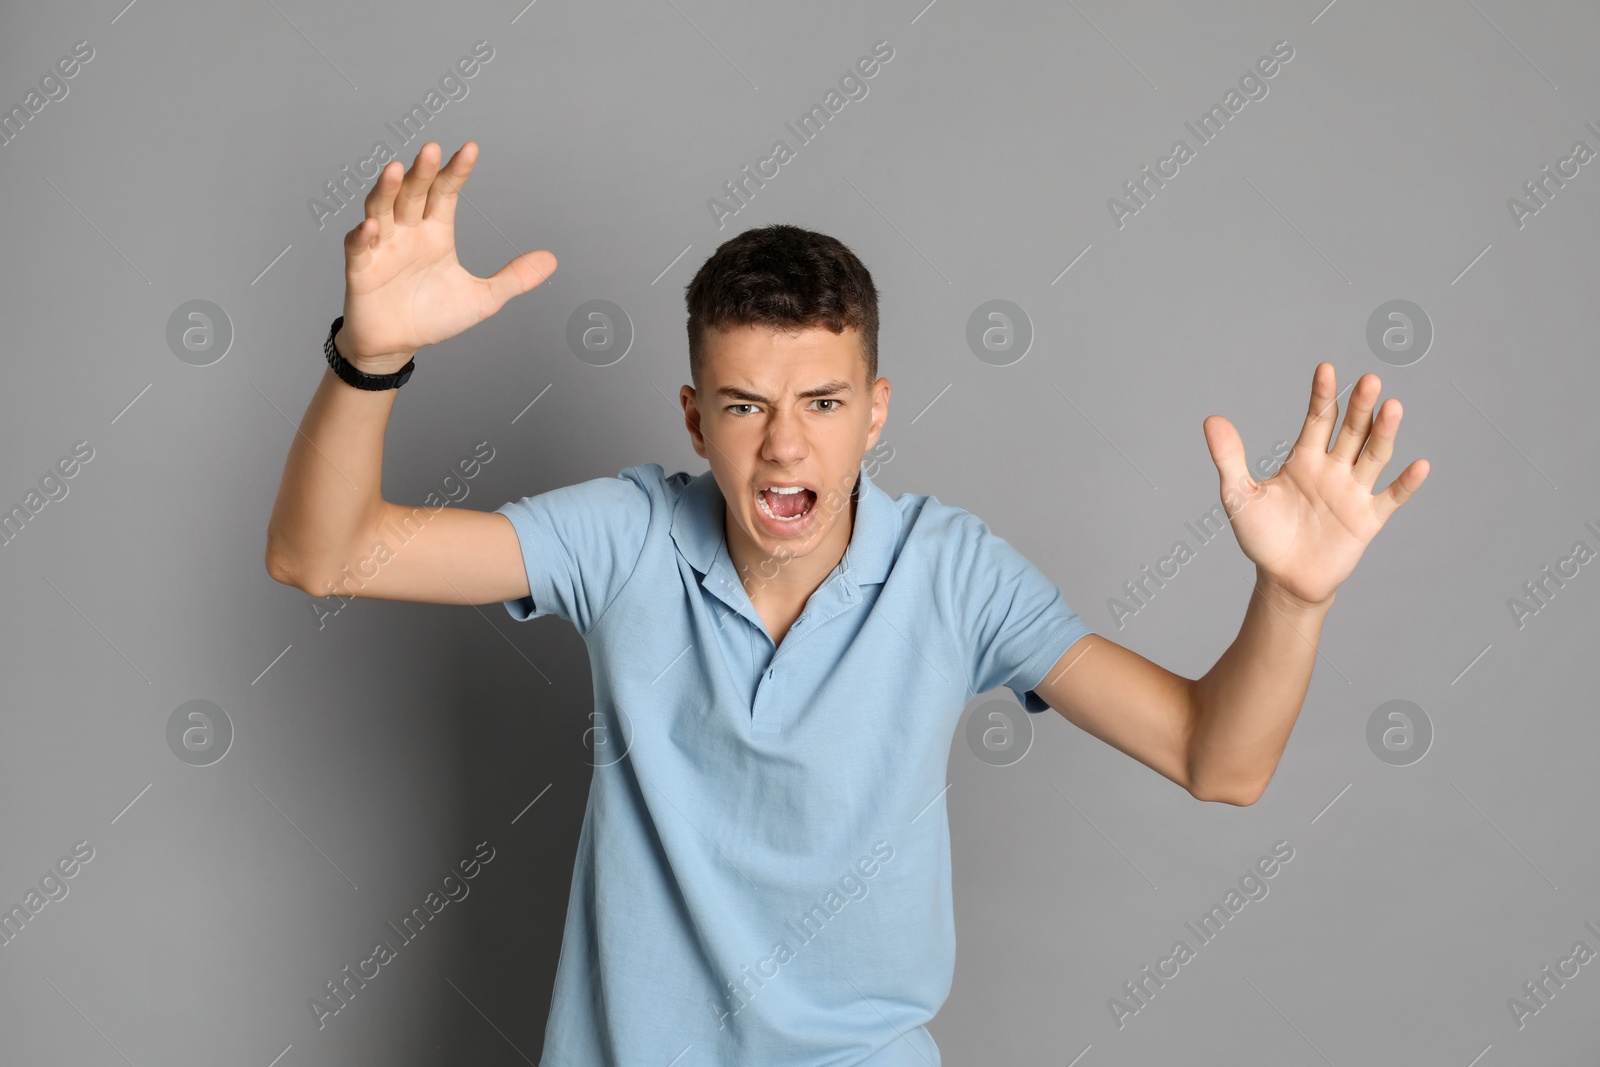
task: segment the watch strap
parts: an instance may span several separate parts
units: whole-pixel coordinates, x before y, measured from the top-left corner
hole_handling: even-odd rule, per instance
[[[409,380],[415,368],[415,358],[397,371],[380,375],[369,374],[358,369],[342,356],[335,345],[334,339],[345,318],[341,315],[333,321],[324,346],[325,355],[331,368],[340,379],[355,388],[372,391],[399,388]]]

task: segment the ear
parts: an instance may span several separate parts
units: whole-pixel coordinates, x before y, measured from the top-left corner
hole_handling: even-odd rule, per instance
[[[693,448],[701,458],[708,458],[701,426],[701,414],[698,407],[696,390],[691,385],[683,385],[680,390],[680,401],[684,409],[686,427],[690,435]]]
[[[888,378],[880,376],[872,386],[872,414],[866,446],[870,449],[876,445],[887,418],[892,387]]]

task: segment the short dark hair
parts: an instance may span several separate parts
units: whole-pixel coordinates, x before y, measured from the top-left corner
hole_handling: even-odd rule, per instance
[[[702,265],[685,290],[691,377],[697,390],[700,386],[706,330],[755,325],[788,332],[821,326],[839,335],[848,326],[858,333],[869,386],[877,380],[878,294],[868,270],[849,248],[833,237],[784,223],[744,231],[724,242]]]

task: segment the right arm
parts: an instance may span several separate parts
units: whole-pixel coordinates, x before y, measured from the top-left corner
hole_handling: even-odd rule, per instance
[[[380,494],[384,435],[397,390],[365,391],[349,386],[326,367],[292,444],[268,528],[265,567],[274,579],[315,596],[338,595],[435,603],[491,603],[530,595],[516,531],[504,514],[459,508],[410,507],[386,502]],[[543,250],[518,257],[488,280],[469,275],[455,259],[453,217],[458,192],[476,159],[476,146],[469,141],[441,172],[431,142],[423,146],[403,182],[395,165],[386,166],[366,200],[367,219],[346,235],[345,321],[335,338],[336,349],[358,369],[374,375],[398,370],[420,347],[447,339],[495,313],[511,298],[532,289],[554,271],[555,257]]]
[[[483,604],[529,596],[528,581],[516,534],[504,514],[453,507],[406,506],[383,500],[380,493],[384,432],[397,390],[367,391],[354,389],[324,366],[322,380],[307,409],[288,456],[268,529],[267,570],[275,580],[315,596],[337,595],[434,603]],[[369,374],[388,372],[362,365]],[[389,552],[374,553],[380,542]]]

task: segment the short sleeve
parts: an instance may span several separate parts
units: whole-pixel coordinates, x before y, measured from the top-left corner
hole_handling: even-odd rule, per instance
[[[508,502],[495,510],[507,516],[517,533],[531,595],[502,602],[509,614],[519,622],[553,614],[570,622],[585,636],[627,582],[643,552],[653,500],[647,482],[655,465],[623,469],[617,476],[591,479]]]
[[[1060,589],[1033,563],[969,512],[959,524],[955,557],[956,616],[966,627],[970,683],[975,694],[1006,686],[1029,713],[1049,710],[1049,705],[1032,690],[1045,681],[1048,672],[1073,643],[1094,632],[1069,605]]]

